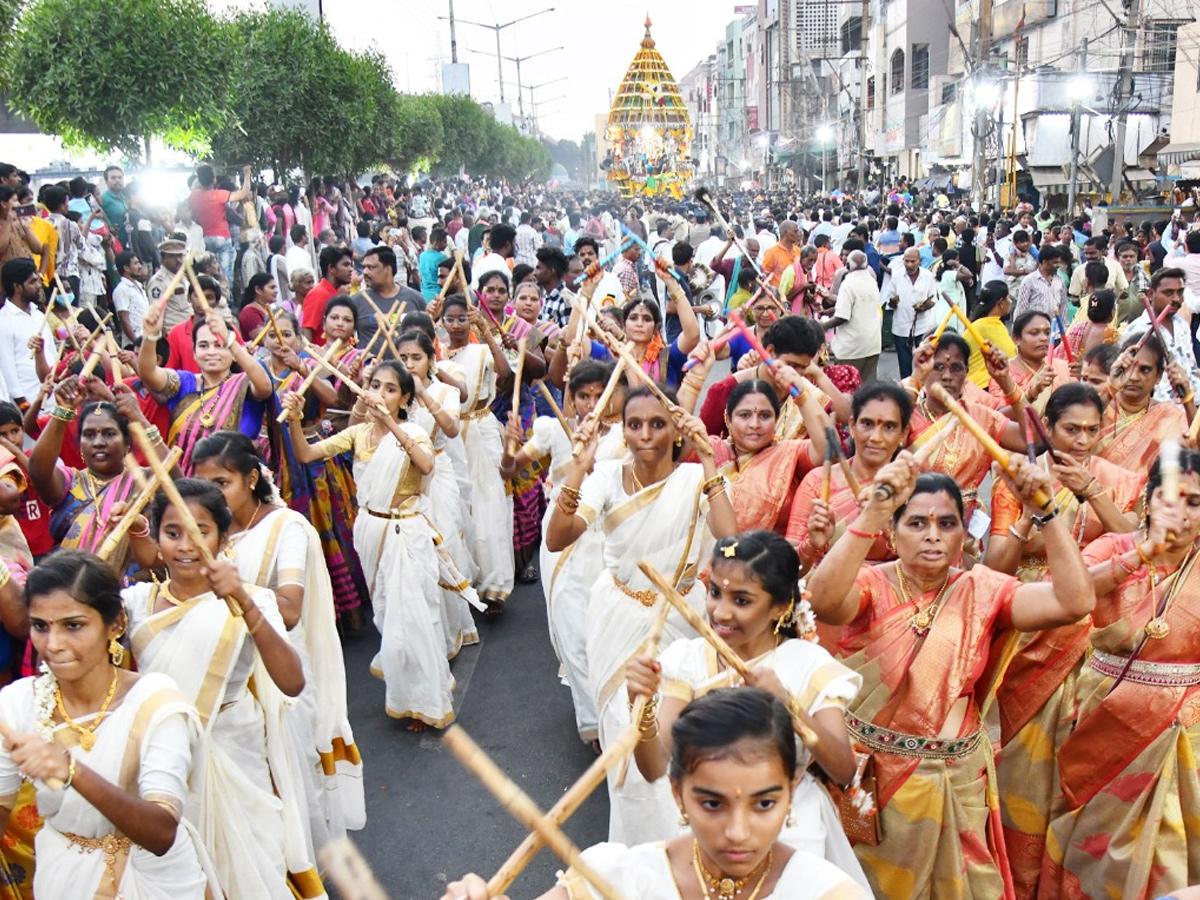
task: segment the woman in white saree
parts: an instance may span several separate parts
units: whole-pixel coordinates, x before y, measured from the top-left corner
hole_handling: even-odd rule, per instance
[[[474,525],[474,545],[471,549],[478,570],[474,583],[490,614],[497,614],[511,592],[515,577],[513,547],[513,505],[499,473],[502,438],[502,430],[491,409],[497,381],[509,378],[511,369],[500,343],[488,327],[477,307],[469,308],[463,295],[452,295],[444,301],[442,319],[449,341],[447,355],[463,374],[468,397],[461,405],[461,433],[472,483],[471,517]],[[472,325],[487,343],[469,343]]]
[[[305,686],[302,665],[290,642],[273,592],[244,583],[234,564],[220,556],[232,519],[222,493],[210,482],[182,478],[176,485],[216,559],[207,566],[183,526],[181,516],[161,492],[152,504],[151,529],[170,576],[166,582],[136,584],[122,591],[133,653],[140,671],[168,674],[195,707],[207,739],[202,763],[197,768],[202,777],[190,793],[185,815],[196,825],[229,900],[286,900],[325,896],[309,855],[302,811],[291,799],[303,795],[303,788],[293,782],[283,717],[284,696],[297,697]]]
[[[409,731],[446,727],[453,719],[453,682],[446,653],[442,623],[442,585],[458,590],[468,602],[478,602],[472,589],[461,575],[429,519],[425,489],[434,469],[433,446],[426,431],[406,419],[415,392],[412,377],[399,362],[387,361],[372,370],[369,393],[352,414],[371,418],[319,443],[297,447],[297,456],[306,462],[352,451],[359,511],[354,530],[355,543],[371,593],[375,624],[381,636],[381,649],[370,669],[386,683],[386,713],[394,718],[410,718]],[[302,399],[295,393],[284,396],[285,409],[299,410]],[[297,419],[290,419],[289,427],[299,429]]]
[[[599,527],[594,524],[562,552],[551,551],[543,540],[540,550],[540,569],[551,641],[571,692],[579,737],[585,742],[598,742],[598,719],[588,673],[587,650],[587,616],[591,591],[603,573],[603,536]],[[543,524],[543,532],[573,458],[573,442],[555,417],[537,417],[527,441],[518,416],[510,411],[505,452],[501,455],[501,476],[506,478],[540,458],[549,457],[548,476],[545,482],[549,503]],[[573,366],[566,387],[576,414],[568,423],[575,428],[588,417],[599,400],[614,370],[611,365],[586,359]],[[595,459],[614,459],[626,453],[622,428],[603,426]],[[618,391],[607,405],[620,411],[624,390]],[[506,451],[509,445],[519,446],[514,457]]]
[[[625,900],[663,900],[667,898],[713,898],[742,896],[764,900],[870,900],[871,894],[832,864],[789,845],[780,834],[790,813],[795,785],[801,774],[790,713],[781,701],[759,688],[720,689],[697,699],[684,708],[671,730],[670,791],[680,819],[688,828],[677,838],[634,846],[604,842],[581,851],[581,860]],[[598,900],[602,894],[574,867],[558,875],[558,884],[538,900]],[[486,881],[472,874],[449,884],[441,900],[489,900]]]
[[[800,589],[800,559],[789,542],[774,532],[756,529],[718,540],[712,554],[706,620],[750,669],[744,683],[767,690],[788,707],[796,718],[818,737],[812,749],[799,742],[796,749],[801,773],[792,796],[792,815],[781,834],[780,841],[831,862],[866,889],[870,886],[846,837],[835,805],[808,767],[814,761],[831,781],[844,785],[852,784],[857,769],[845,723],[845,710],[861,688],[862,676],[841,664],[815,641],[815,618]],[[656,658],[640,654],[627,668],[627,688],[631,703],[641,696],[648,698],[647,712],[639,724],[645,734],[635,750],[636,765],[647,780],[665,782],[671,754],[671,728],[685,704],[716,689],[741,685],[743,679],[723,661],[704,637],[671,643]],[[677,829],[661,836],[667,838],[679,833]]]
[[[474,577],[474,561],[465,541],[465,522],[471,513],[460,492],[452,457],[447,451],[457,444],[461,450],[460,395],[458,389],[436,379],[436,357],[433,342],[423,330],[411,330],[403,333],[396,341],[399,360],[413,377],[417,403],[413,404],[411,421],[426,430],[432,442],[434,457],[434,470],[427,491],[430,518],[460,573],[469,581]],[[448,657],[453,658],[462,646],[479,643],[479,635],[468,604],[458,591],[443,587],[443,631],[446,638]]]
[[[66,550],[53,555],[30,573],[27,588],[33,643],[46,668],[41,676],[19,680],[0,691],[0,718],[11,732],[0,751],[0,826],[6,823],[24,777],[33,779],[44,824],[35,839],[36,869],[32,886],[39,898],[109,898],[122,895],[127,900],[203,900],[220,896],[203,848],[181,819],[198,750],[199,729],[195,711],[168,676],[122,671],[115,666],[124,652],[118,641],[126,625],[118,579],[107,565],[87,552]]]
[[[193,453],[193,468],[197,477],[214,483],[222,492],[234,518],[226,550],[245,582],[274,591],[288,636],[304,667],[305,689],[285,713],[289,747],[294,753],[315,849],[322,847],[330,838],[344,836],[347,829],[361,829],[366,824],[361,760],[348,719],[344,658],[337,630],[332,586],[318,531],[304,516],[282,504],[256,444],[239,432],[223,431],[200,440]]]
[[[704,587],[697,579],[701,540],[706,529],[718,538],[737,533],[736,521],[726,490],[726,480],[717,473],[703,423],[676,407],[669,409],[645,386],[630,391],[623,409],[623,434],[631,456],[594,464],[598,441],[593,421],[584,425],[579,434],[585,449],[569,468],[546,526],[545,543],[552,552],[566,549],[596,522],[604,533],[603,558],[606,571],[596,582],[589,602],[587,649],[589,677],[599,716],[599,735],[602,746],[614,739],[631,720],[623,686],[626,665],[646,639],[652,624],[657,593],[637,565],[645,559],[669,579],[698,612],[704,609]],[[633,843],[659,839],[671,831],[673,816],[663,814],[662,785],[650,785],[631,766],[624,787],[618,789],[610,772],[610,840]],[[681,617],[673,611],[662,633],[663,645],[695,634]],[[701,463],[677,463],[685,437],[696,447]]]

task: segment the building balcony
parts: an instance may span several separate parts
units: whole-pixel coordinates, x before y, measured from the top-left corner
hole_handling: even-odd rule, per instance
[[[1019,106],[1022,117],[1059,113],[1070,114],[1072,107],[1071,84],[1077,76],[1076,72],[1045,69],[1022,75],[1020,82]],[[1128,112],[1154,116],[1170,109],[1173,95],[1173,73],[1134,72],[1132,99]],[[1098,113],[1115,114],[1113,100],[1117,79],[1116,72],[1103,73],[1087,73],[1095,89],[1090,98],[1083,100],[1081,105]]]

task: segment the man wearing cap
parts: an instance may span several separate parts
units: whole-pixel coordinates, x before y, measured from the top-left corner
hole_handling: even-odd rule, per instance
[[[147,292],[150,303],[161,302],[172,281],[181,268],[186,248],[185,242],[177,239],[167,239],[157,246],[162,265],[150,279],[147,285]],[[163,320],[165,333],[192,316],[193,311],[187,295],[186,280],[181,280],[167,300]]]

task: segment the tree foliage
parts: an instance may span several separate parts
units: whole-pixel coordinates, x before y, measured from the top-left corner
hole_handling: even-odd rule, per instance
[[[270,167],[280,181],[294,173],[356,175],[384,166],[401,173],[419,172],[493,174],[517,180],[548,177],[553,159],[542,143],[499,123],[473,99],[458,95],[407,95],[396,92],[387,60],[378,51],[350,52],[339,45],[325,23],[294,7],[275,6],[239,11],[220,21],[208,13],[202,0],[33,0],[20,14],[10,44],[0,60],[0,73],[7,77],[13,110],[31,118],[43,131],[60,135],[68,145],[122,152],[136,158],[143,140],[151,136],[229,166]],[[0,0],[0,20],[7,5],[19,0]]]
[[[144,138],[155,135],[171,146],[197,153],[205,152],[213,136],[233,115],[228,74],[232,48],[221,25],[208,14],[202,0],[38,0],[23,9],[9,38],[0,69],[14,111],[31,119],[44,132],[59,135],[68,146],[126,153],[137,158]]]

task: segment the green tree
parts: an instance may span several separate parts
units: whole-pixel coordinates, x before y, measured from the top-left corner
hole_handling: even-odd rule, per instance
[[[428,171],[441,154],[445,145],[445,134],[436,95],[405,95],[398,95],[395,120],[396,154],[388,163],[398,172],[407,173],[416,170]]]
[[[122,152],[137,158],[150,137],[158,137],[171,146],[194,153],[205,153],[213,136],[233,115],[228,73],[233,52],[221,24],[209,15],[202,0],[36,0],[22,10],[0,63],[0,71],[13,110],[31,119],[43,132],[59,135],[68,146]]]

